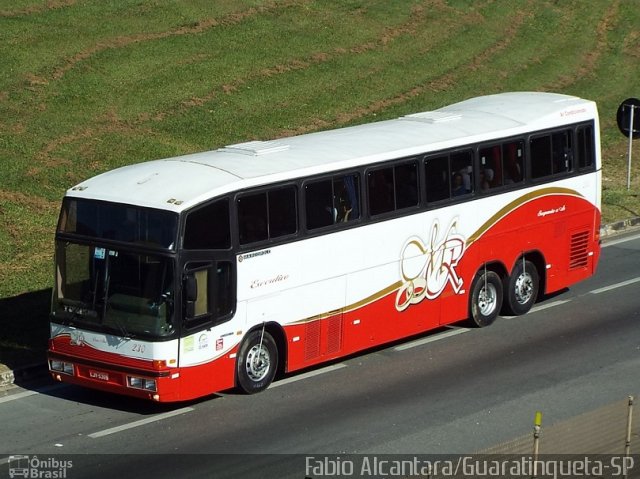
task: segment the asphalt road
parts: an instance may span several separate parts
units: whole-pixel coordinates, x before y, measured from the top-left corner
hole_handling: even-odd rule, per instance
[[[312,477],[306,465],[309,456],[363,454],[450,454],[474,452],[531,431],[535,411],[544,411],[547,426],[640,392],[640,235],[615,238],[605,244],[597,274],[589,280],[542,301],[526,316],[501,318],[489,328],[470,329],[457,325],[289,377],[257,395],[221,394],[193,402],[169,406],[152,404],[64,385],[40,384],[28,389],[14,387],[0,392],[0,478],[7,476],[9,454],[69,459],[73,464],[65,477],[204,477]]]

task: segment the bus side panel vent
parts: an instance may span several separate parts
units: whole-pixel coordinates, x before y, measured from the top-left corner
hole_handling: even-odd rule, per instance
[[[569,270],[572,270],[586,267],[588,264],[589,253],[588,255],[588,247],[589,231],[581,231],[571,235],[569,265]]]
[[[321,320],[315,320],[306,324],[305,333],[305,350],[304,354],[305,360],[311,360],[320,357],[321,324]]]
[[[343,334],[343,318],[342,314],[332,317],[328,320],[327,345],[327,354],[331,355],[332,354],[340,352],[342,348]]]

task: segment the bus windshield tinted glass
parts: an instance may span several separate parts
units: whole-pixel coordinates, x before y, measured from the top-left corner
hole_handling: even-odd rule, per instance
[[[167,211],[114,203],[110,203],[70,198],[65,198],[63,204],[58,228],[58,232],[69,233],[96,238],[143,244],[170,249],[174,249],[177,230],[178,218],[177,214]]]
[[[152,255],[137,254],[62,241],[56,243],[56,282],[52,307],[52,315],[61,322],[85,327],[96,330],[107,330],[120,336],[141,336],[164,337],[172,334],[173,302],[173,264],[170,258]]]

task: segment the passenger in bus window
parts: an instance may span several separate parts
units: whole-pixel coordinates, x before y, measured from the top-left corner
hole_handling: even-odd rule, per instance
[[[359,187],[358,178],[353,174],[351,175],[347,175],[342,178],[343,186],[343,194],[342,196],[345,203],[348,203],[350,210],[348,217],[344,221],[360,218],[358,202],[359,194]]]
[[[519,142],[512,142],[506,145],[505,144],[504,173],[504,185],[522,182],[522,144]]]
[[[469,166],[463,167],[460,171],[460,172],[462,176],[463,184],[467,194],[473,191],[472,182],[472,168],[469,164]]]
[[[348,222],[353,209],[349,200],[345,198],[341,201],[337,219],[338,222]]]
[[[461,173],[455,173],[452,180],[452,196],[458,196],[463,195],[467,193],[467,191],[464,185],[463,178]]]
[[[482,191],[486,191],[490,189],[490,182],[493,175],[491,169],[484,169],[482,170],[481,170],[479,175],[480,185],[480,190]]]

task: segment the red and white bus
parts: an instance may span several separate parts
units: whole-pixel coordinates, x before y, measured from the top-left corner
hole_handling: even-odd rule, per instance
[[[300,369],[468,318],[478,326],[490,325],[501,311],[524,315],[541,294],[557,291],[594,274],[599,255],[601,161],[598,115],[594,102],[561,94],[513,92],[475,98],[436,110],[373,123],[270,141],[252,141],[207,152],[126,166],[81,182],[65,193],[56,235],[55,284],[52,302],[49,368],[56,380],[158,401],[186,400],[234,387],[251,394],[267,388],[276,375]]]

